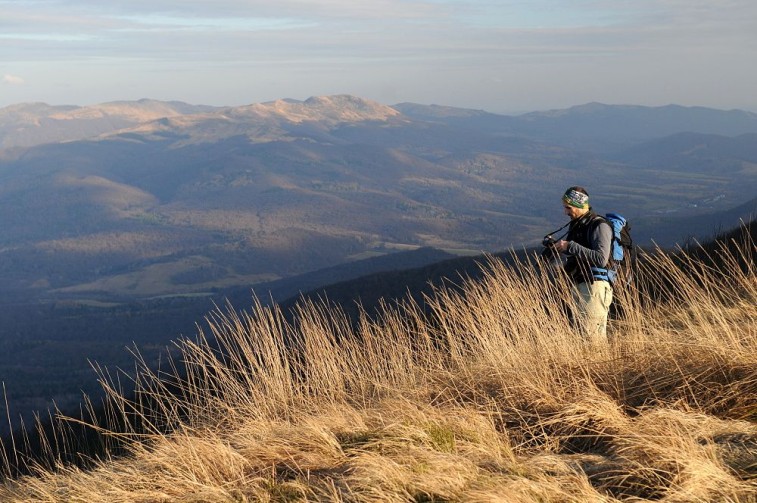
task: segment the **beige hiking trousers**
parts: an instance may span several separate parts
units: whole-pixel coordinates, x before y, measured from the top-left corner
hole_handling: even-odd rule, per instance
[[[603,344],[607,344],[607,322],[609,310],[613,297],[613,293],[612,288],[608,282],[604,281],[595,281],[592,283],[580,283],[575,286],[574,291],[575,300],[579,311],[577,320],[583,327],[582,333],[588,342]]]

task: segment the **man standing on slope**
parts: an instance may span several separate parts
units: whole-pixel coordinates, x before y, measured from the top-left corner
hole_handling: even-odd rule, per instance
[[[576,285],[573,292],[579,311],[579,318],[585,325],[586,334],[591,342],[607,343],[606,332],[608,313],[613,296],[612,286],[608,283],[605,269],[604,280],[596,276],[603,276],[594,272],[592,268],[607,269],[610,258],[613,232],[608,222],[594,212],[589,204],[588,192],[582,187],[575,186],[567,189],[562,199],[565,214],[570,217],[569,230],[565,238],[554,243],[555,250],[568,256],[564,269]]]

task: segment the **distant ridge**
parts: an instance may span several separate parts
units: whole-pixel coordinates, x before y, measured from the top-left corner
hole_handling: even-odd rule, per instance
[[[371,120],[384,121],[399,115],[398,111],[388,106],[369,100],[348,95],[337,95],[333,96],[325,96],[313,97],[301,102],[294,100],[280,100],[259,104],[229,108],[224,111],[226,115],[248,119],[249,117],[274,118],[295,123],[300,123],[306,121],[316,121],[328,125],[332,125],[342,122],[353,122]]]
[[[400,113],[390,107],[368,100],[347,95],[312,97],[304,101],[285,99],[242,106],[217,109],[202,113],[169,116],[141,123],[132,127],[115,130],[101,137],[107,139],[140,135],[150,139],[181,138],[181,144],[215,142],[234,137],[244,136],[256,143],[261,143],[285,140],[290,141],[301,137],[298,128],[305,128],[306,132],[312,134],[318,131],[325,133],[341,124],[354,124],[371,121],[386,122],[399,117]]]
[[[209,129],[202,125],[210,121],[215,123],[213,138],[240,133],[264,123],[280,124],[284,123],[297,124],[311,122],[330,127],[340,123],[366,121],[385,121],[401,115],[398,111],[388,106],[372,101],[348,95],[311,97],[304,101],[286,99],[235,107],[216,107],[201,105],[192,105],[177,101],[163,101],[144,99],[137,101],[117,101],[89,106],[51,106],[44,103],[19,104],[0,109],[0,149],[12,147],[28,147],[41,144],[72,141],[108,135],[135,133],[145,134],[167,130],[187,130],[195,127],[202,129],[194,135],[207,140]]]
[[[394,105],[400,112],[416,119],[433,121],[483,132],[534,139],[599,153],[613,152],[646,141],[683,132],[689,132],[730,136],[757,132],[757,114],[741,110],[720,110],[703,107],[686,107],[675,105],[656,107],[629,105],[611,105],[593,102],[564,109],[532,112],[516,116],[500,115],[481,111],[431,105],[426,106],[409,103]]]
[[[89,106],[53,106],[43,103],[18,104],[0,109],[0,149],[12,147],[28,147],[42,144],[73,141],[94,137],[117,130],[161,118],[208,112],[216,107],[190,105],[179,101],[166,102],[145,99],[137,101],[118,101]]]
[[[641,141],[683,132],[689,132],[733,136],[757,131],[757,114],[741,110],[720,110],[703,107],[687,107],[676,105],[670,105],[657,107],[626,105],[609,105],[598,103],[590,103],[561,110],[528,113],[519,117],[526,127],[534,128],[566,138],[594,137],[612,140]]]
[[[479,117],[489,115],[497,115],[481,110],[477,110],[438,105],[424,105],[406,102],[393,105],[394,109],[409,117],[420,119],[433,119],[456,118]]]
[[[171,128],[188,128],[210,120],[218,124],[228,123],[225,127],[231,135],[244,123],[255,121],[268,121],[280,126],[282,122],[291,124],[316,123],[326,127],[363,121],[418,120],[444,123],[473,130],[554,141],[583,148],[606,151],[659,137],[685,132],[734,136],[757,131],[757,114],[741,110],[718,110],[704,107],[611,105],[594,102],[563,109],[532,112],[515,116],[503,115],[477,110],[438,105],[424,105],[406,102],[391,106],[351,95],[315,96],[303,101],[286,98],[268,102],[228,107],[193,105],[182,102],[145,99],[134,101],[117,101],[88,106],[53,106],[43,103],[22,103],[0,109],[0,148],[25,147],[46,143],[78,140],[135,128],[140,133]]]
[[[721,163],[719,171],[727,168],[721,164],[725,158],[731,161],[730,168],[735,171],[747,169],[747,164],[757,164],[757,133],[747,133],[736,136],[729,136],[699,133],[684,132],[640,144],[617,154],[612,158],[631,165],[655,168],[659,167],[672,168],[677,170],[709,172],[715,162]]]

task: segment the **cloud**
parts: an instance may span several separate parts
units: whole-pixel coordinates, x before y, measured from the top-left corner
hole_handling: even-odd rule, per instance
[[[4,74],[2,78],[2,83],[6,85],[22,85],[25,83],[24,79],[18,76],[8,74]]]
[[[440,3],[436,0],[371,0],[370,2],[350,0],[278,0],[274,2],[263,0],[116,0],[105,3],[98,0],[76,0],[72,2],[58,2],[59,6],[65,5],[68,9],[73,2],[80,12],[96,12],[117,15],[126,13],[149,16],[153,15],[191,18],[195,17],[212,18],[218,16],[249,17],[291,17],[296,14],[303,14],[308,17],[353,18],[406,18],[436,16],[448,10],[445,2]]]
[[[486,109],[486,103],[472,103],[486,99],[498,104],[510,94],[517,100],[554,93],[554,100],[626,102],[636,99],[628,93],[644,86],[653,91],[700,89],[702,103],[711,106],[723,96],[735,97],[737,84],[740,103],[754,103],[754,93],[741,90],[757,86],[757,71],[752,63],[757,44],[753,24],[757,11],[755,0],[574,0],[362,0],[75,0],[0,0],[0,60],[41,87],[64,83],[92,100],[87,82],[96,82],[97,91],[110,90],[107,99],[120,99],[125,95],[176,97],[217,104],[220,95],[237,103],[281,97],[278,92],[297,97],[346,91],[374,98],[379,89],[397,89],[408,95],[396,101],[443,100],[432,96],[444,81],[450,83],[448,98]],[[0,84],[23,84],[18,77],[0,74]],[[566,74],[575,76],[574,93],[562,85]],[[538,90],[532,82],[555,83],[548,89]],[[677,101],[669,92],[659,102]],[[237,97],[226,94],[234,88]]]

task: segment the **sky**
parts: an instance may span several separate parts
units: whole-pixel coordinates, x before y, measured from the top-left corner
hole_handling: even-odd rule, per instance
[[[349,94],[391,105],[404,102],[442,105],[507,113],[565,108],[590,102],[659,106],[671,104],[757,111],[757,0],[191,0],[0,0],[0,107],[23,102],[43,102],[53,105],[86,105],[144,98],[221,106],[245,105],[283,98],[305,99],[311,96]]]

